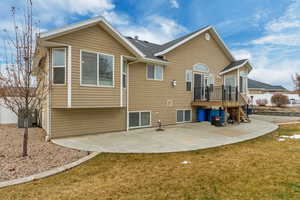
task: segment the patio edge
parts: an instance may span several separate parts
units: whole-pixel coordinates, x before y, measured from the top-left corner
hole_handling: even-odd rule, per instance
[[[6,187],[15,185],[25,183],[44,178],[60,173],[77,166],[93,158],[99,154],[101,153],[99,152],[93,152],[93,153],[78,160],[56,168],[46,171],[28,176],[27,177],[19,178],[7,181],[0,182],[0,189]]]

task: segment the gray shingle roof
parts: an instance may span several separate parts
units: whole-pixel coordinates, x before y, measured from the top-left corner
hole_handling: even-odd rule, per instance
[[[220,72],[223,72],[229,70],[242,64],[246,61],[247,61],[247,59],[243,59],[241,60],[235,61],[231,63],[227,66]]]
[[[160,45],[146,41],[135,39],[131,37],[126,37],[126,39],[130,42],[137,48],[148,58],[163,60],[162,58],[154,56],[155,53],[158,52],[161,47],[161,45]]]
[[[259,89],[271,91],[288,91],[287,89],[282,86],[278,85],[272,85],[258,81],[252,79],[248,79],[248,87],[250,90],[253,89]]]
[[[162,51],[182,41],[192,35],[210,26],[206,26],[202,28],[190,33],[178,38],[161,45],[142,40],[137,39],[130,37],[126,37],[126,39],[130,42],[137,48],[148,58],[163,60],[165,60],[160,57],[155,56],[154,54]]]

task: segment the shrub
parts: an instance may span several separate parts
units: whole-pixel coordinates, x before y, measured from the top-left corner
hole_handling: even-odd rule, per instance
[[[283,106],[284,105],[289,104],[289,100],[288,96],[281,94],[274,94],[271,99],[272,104],[274,104],[279,107]]]
[[[266,99],[257,99],[256,102],[257,105],[262,106],[266,106],[268,104],[268,100]]]

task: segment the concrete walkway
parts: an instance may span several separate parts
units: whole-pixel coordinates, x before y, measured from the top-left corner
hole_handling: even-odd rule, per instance
[[[57,139],[51,140],[56,144],[71,148],[90,151],[101,152],[128,153],[155,153],[176,152],[203,149],[239,142],[251,139],[261,136],[277,129],[277,125],[269,122],[253,119],[251,123],[236,125],[225,127],[216,127],[212,126],[206,122],[198,123],[191,123],[165,127],[165,131],[159,132],[152,128],[144,129],[138,129],[127,132],[120,132],[101,134],[82,136]]]

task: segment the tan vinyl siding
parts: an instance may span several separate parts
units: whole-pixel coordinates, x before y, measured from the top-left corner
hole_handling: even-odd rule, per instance
[[[92,109],[53,109],[51,114],[52,118],[52,138],[80,135],[81,135],[110,132],[115,131],[121,131],[126,129],[125,113],[125,109],[121,108],[109,109]]]
[[[65,44],[72,46],[72,107],[115,107],[120,106],[120,60],[122,55],[132,56],[130,52],[108,33],[98,25],[96,25],[91,27],[74,32],[51,40],[52,41]],[[114,69],[114,87],[96,87],[80,86],[80,50],[85,50],[108,54],[113,55],[115,64]],[[53,95],[62,98],[63,89],[54,92]],[[58,99],[54,99],[54,101],[58,101]],[[67,94],[67,89],[64,93]]]
[[[218,44],[212,37],[208,42],[204,37],[205,33],[204,33],[178,47],[172,51],[166,54],[166,59],[171,61],[172,63],[170,67],[178,69],[176,72],[176,70],[172,73],[184,73],[184,69],[192,69],[192,66],[198,63],[206,65],[209,69],[209,73],[213,74],[215,78],[215,85],[222,85],[222,78],[218,74],[223,68],[231,63],[229,59],[225,54]],[[180,70],[181,72],[177,71]]]
[[[196,118],[196,108],[191,106],[193,92],[186,91],[185,69],[192,69],[193,64],[202,63],[209,67],[210,73],[214,74],[215,81],[215,85],[222,85],[222,78],[218,76],[218,73],[231,62],[226,56],[214,40],[206,41],[202,34],[189,42],[175,49],[166,55],[166,58],[172,63],[169,65],[164,67],[164,74],[163,81],[146,80],[146,63],[139,63],[130,65],[129,72],[129,111],[141,111],[146,110],[152,112],[152,125],[157,125],[157,120],[162,120],[163,125],[176,123],[176,110],[185,109],[191,109],[194,122]],[[171,80],[176,80],[177,85],[174,89],[171,85]]]

